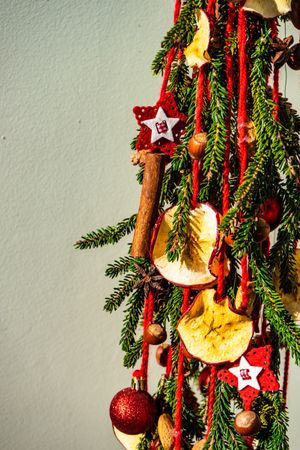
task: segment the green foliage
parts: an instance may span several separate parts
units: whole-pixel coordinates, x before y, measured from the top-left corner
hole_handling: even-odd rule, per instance
[[[121,306],[124,301],[131,293],[134,289],[134,287],[138,280],[138,278],[136,274],[131,273],[126,275],[124,279],[119,281],[118,287],[115,287],[113,292],[110,296],[106,298],[106,301],[104,306],[104,310],[110,313],[117,310]]]
[[[213,415],[211,431],[204,449],[207,450],[211,447],[211,450],[247,450],[247,446],[244,442],[242,437],[235,430],[233,424],[233,415],[231,409],[231,399],[235,390],[234,388],[216,379],[216,385],[215,398],[213,410]]]
[[[135,336],[138,325],[143,311],[144,303],[144,293],[143,289],[138,289],[130,296],[127,302],[126,308],[124,312],[123,326],[121,331],[121,335],[120,344],[123,351],[127,352],[131,352],[131,347],[135,342]]]
[[[135,214],[130,217],[125,219],[121,222],[116,225],[98,229],[98,230],[91,232],[84,236],[80,240],[75,243],[75,249],[89,249],[99,247],[101,247],[105,245],[114,244],[120,241],[120,239],[132,232],[135,226],[136,220],[137,215]]]
[[[281,298],[275,289],[269,267],[266,260],[256,254],[256,259],[253,255],[250,259],[250,265],[255,285],[255,290],[265,306],[265,314],[267,319],[276,331],[281,343],[291,350],[291,353],[295,360],[296,364],[300,365],[300,330],[286,309],[282,302]]]
[[[139,358],[140,358],[142,353],[143,338],[142,336],[135,342],[134,342],[126,353],[123,360],[123,364],[125,368],[134,368]]]
[[[288,421],[287,409],[285,407],[284,400],[280,392],[273,393],[265,392],[258,397],[253,406],[255,411],[261,419],[262,427],[260,432],[257,437],[258,439],[258,443],[257,450],[289,450],[289,441],[287,433]]]

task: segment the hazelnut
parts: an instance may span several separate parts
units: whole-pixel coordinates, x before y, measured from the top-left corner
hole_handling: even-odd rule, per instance
[[[260,430],[261,426],[261,422],[259,418],[254,411],[242,411],[236,415],[234,422],[234,427],[237,432],[243,436],[251,436],[255,434]]]
[[[207,145],[207,133],[203,132],[202,132],[191,136],[193,137],[189,140],[188,147],[189,153],[192,159],[200,160],[202,157],[204,153],[205,149]]]
[[[270,233],[270,226],[267,222],[267,221],[260,217],[259,216],[257,223],[257,227],[255,233],[254,238],[256,242],[261,242],[268,238],[268,237]]]
[[[167,366],[168,356],[170,345],[165,343],[166,344],[163,344],[159,345],[156,351],[156,360],[159,365],[163,367],[165,367]]]
[[[154,323],[149,325],[146,329],[144,333],[144,340],[149,344],[154,345],[158,345],[162,343],[166,340],[167,336],[166,330],[159,324]]]

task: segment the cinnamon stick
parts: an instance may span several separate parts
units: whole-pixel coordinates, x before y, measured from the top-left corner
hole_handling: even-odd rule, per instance
[[[140,203],[134,234],[131,250],[131,256],[136,257],[147,257],[149,253],[151,234],[151,230],[154,225],[158,215],[158,207],[165,165],[165,159],[166,155],[160,154],[148,153],[145,159],[145,163],[143,181],[140,199]]]

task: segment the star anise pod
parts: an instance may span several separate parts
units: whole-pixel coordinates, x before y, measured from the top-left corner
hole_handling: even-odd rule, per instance
[[[292,35],[282,39],[276,37],[274,41],[271,45],[272,51],[272,61],[275,67],[279,69],[281,67],[286,63],[290,55],[290,46],[294,43],[294,39]]]
[[[135,267],[139,276],[141,277],[139,281],[134,285],[134,288],[143,288],[144,290],[144,295],[145,299],[149,294],[150,288],[157,290],[163,290],[163,287],[161,285],[163,278],[156,270],[155,266],[151,265],[148,272],[141,266],[137,264],[134,264]]]

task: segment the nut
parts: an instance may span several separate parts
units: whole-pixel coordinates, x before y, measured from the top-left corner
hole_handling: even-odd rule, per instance
[[[234,427],[237,432],[243,436],[251,436],[255,434],[260,430],[261,426],[261,422],[259,418],[254,411],[243,411],[236,415],[234,422]]]
[[[162,446],[164,450],[172,450],[174,446],[174,438],[173,434],[174,430],[174,424],[172,419],[170,415],[165,413],[160,415],[158,422],[157,428],[160,441]]]
[[[144,340],[149,344],[154,345],[158,345],[162,343],[166,340],[167,336],[166,330],[159,324],[155,323],[149,325],[146,329],[144,333]]]
[[[203,132],[202,132],[192,136],[192,137],[189,141],[188,145],[189,155],[190,155],[192,159],[200,160],[202,158],[206,148],[207,144],[207,133]]]
[[[158,346],[156,352],[156,360],[159,365],[163,367],[165,367],[167,366],[168,356],[170,345],[165,343]]]

